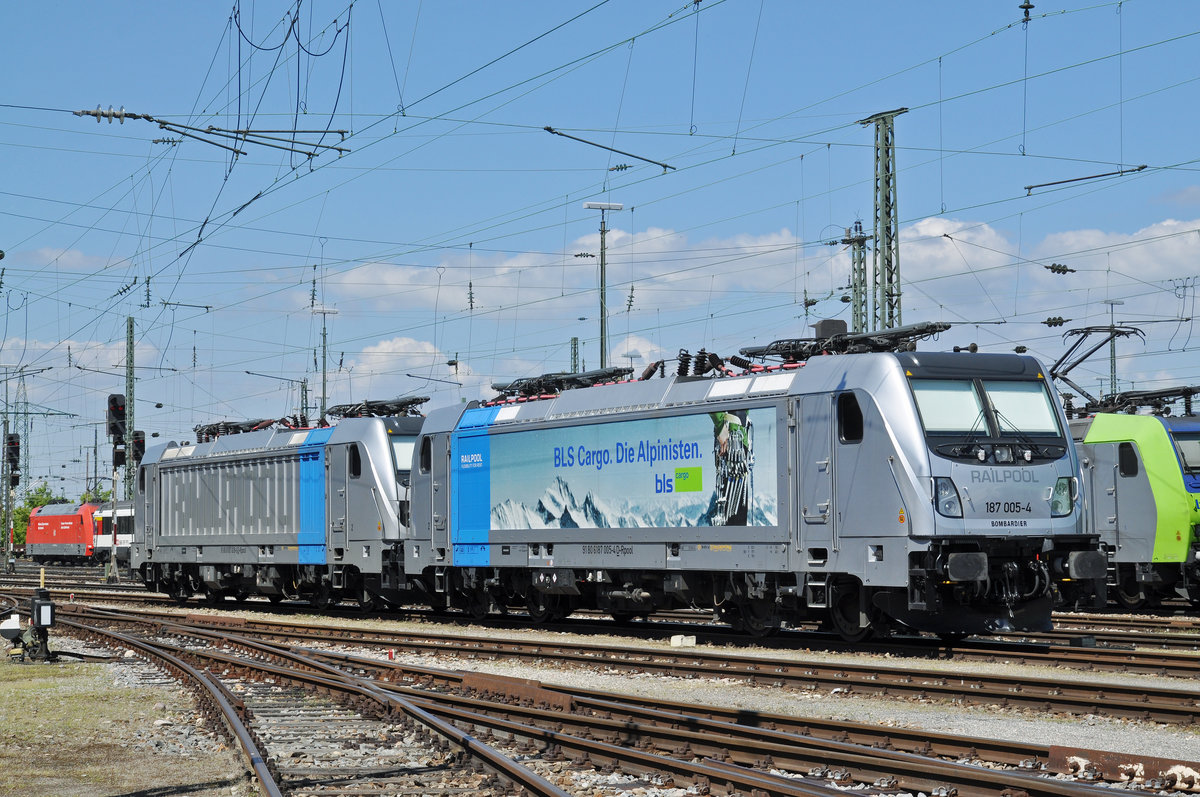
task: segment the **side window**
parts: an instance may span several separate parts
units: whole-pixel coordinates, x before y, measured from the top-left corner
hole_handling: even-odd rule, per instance
[[[1138,475],[1139,467],[1137,452],[1133,444],[1128,442],[1123,442],[1119,444],[1118,453],[1118,470],[1121,477],[1133,477]]]
[[[420,459],[420,471],[423,473],[429,473],[431,469],[432,458],[431,445],[431,439],[428,435],[421,438]]]
[[[837,399],[837,408],[839,440],[844,443],[857,443],[862,441],[863,437],[864,422],[863,415],[856,396],[852,393],[841,393]]]
[[[362,461],[359,447],[356,443],[350,445],[348,453],[349,469],[349,476],[352,478],[360,478],[362,473]]]

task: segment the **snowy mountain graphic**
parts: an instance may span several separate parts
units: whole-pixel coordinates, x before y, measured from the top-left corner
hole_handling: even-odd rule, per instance
[[[491,528],[496,529],[592,528],[664,528],[705,526],[710,525],[715,497],[698,495],[686,499],[679,493],[652,499],[644,507],[623,499],[619,506],[608,500],[599,498],[589,491],[580,502],[569,483],[561,477],[556,477],[533,506],[506,499],[491,508]],[[776,525],[776,508],[773,501],[767,506],[756,503],[750,517],[752,525]]]

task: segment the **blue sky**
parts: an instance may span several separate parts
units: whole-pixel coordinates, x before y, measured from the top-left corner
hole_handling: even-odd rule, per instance
[[[300,379],[319,403],[322,319],[328,324],[328,404],[417,393],[433,406],[491,396],[490,383],[569,368],[572,336],[588,369],[599,365],[597,259],[599,214],[581,207],[589,200],[624,204],[608,216],[609,360],[634,366],[702,347],[728,355],[745,346],[804,335],[819,317],[847,317],[848,251],[836,242],[856,219],[872,228],[873,132],[856,122],[877,112],[907,107],[895,121],[903,320],[955,323],[928,350],[976,343],[986,352],[1024,346],[1049,364],[1065,351],[1064,330],[1116,320],[1140,326],[1146,336],[1118,343],[1118,386],[1148,388],[1200,382],[1195,305],[1200,235],[1198,152],[1200,5],[1190,2],[1036,3],[1026,26],[1017,2],[819,3],[767,0],[680,2],[260,2],[17,5],[6,9],[5,88],[0,98],[2,286],[7,309],[0,362],[12,402],[21,366],[32,410],[31,473],[77,496],[91,451],[108,393],[124,390],[126,317],[135,319],[138,427],[181,442],[208,420],[278,417],[298,411]],[[261,144],[244,144],[242,156],[136,118],[113,124],[71,114],[100,104],[198,129],[313,130],[296,138],[340,147],[311,158]],[[1106,349],[1071,375],[1094,393],[1109,381]],[[546,133],[546,126],[629,155]],[[1076,270],[1052,275],[1051,262]]]

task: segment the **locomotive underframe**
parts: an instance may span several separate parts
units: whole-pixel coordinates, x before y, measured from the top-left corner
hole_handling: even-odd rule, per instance
[[[1094,593],[1103,571],[1103,561],[1090,546],[1089,538],[1060,539],[1051,548],[1040,538],[1009,538],[936,540],[909,555],[908,586],[867,586],[854,574],[830,572],[782,572],[573,567],[428,567],[420,579],[429,604],[438,608],[458,609],[480,618],[490,611],[524,610],[536,622],[561,618],[578,609],[607,612],[620,621],[660,611],[686,609],[710,610],[737,629],[757,634],[768,633],[785,624],[817,623],[853,640],[897,625],[944,634],[959,634],[1048,629],[1054,595],[1069,594],[1080,604],[1102,606],[1103,596]]]
[[[1108,585],[1113,597],[1124,607],[1133,610],[1157,605],[1164,599],[1182,598],[1200,607],[1200,540],[1193,529],[1193,541],[1184,562],[1118,562],[1109,549]]]

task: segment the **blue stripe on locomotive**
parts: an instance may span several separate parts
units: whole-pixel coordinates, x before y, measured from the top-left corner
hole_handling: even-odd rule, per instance
[[[489,545],[491,495],[489,426],[493,423],[500,407],[470,409],[463,413],[451,441],[451,483],[458,485],[454,495],[455,504],[452,508],[450,533],[454,564],[460,566],[486,566],[490,564]]]
[[[310,564],[323,565],[327,563],[326,533],[325,444],[333,433],[332,427],[311,431],[300,448],[300,526],[297,538],[299,564]]]

